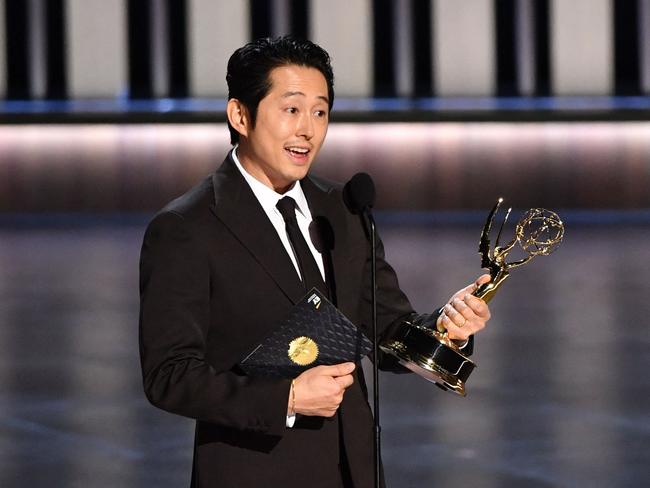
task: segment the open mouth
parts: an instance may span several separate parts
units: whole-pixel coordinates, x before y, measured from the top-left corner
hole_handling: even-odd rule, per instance
[[[309,148],[297,146],[289,146],[285,147],[285,151],[293,158],[299,160],[306,160],[310,152]]]

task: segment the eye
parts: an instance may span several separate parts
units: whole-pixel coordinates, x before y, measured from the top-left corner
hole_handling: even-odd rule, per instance
[[[320,118],[323,118],[327,116],[327,112],[323,110],[317,110],[315,113],[316,116]]]
[[[293,114],[298,112],[298,109],[295,107],[288,107],[285,111],[288,113]]]

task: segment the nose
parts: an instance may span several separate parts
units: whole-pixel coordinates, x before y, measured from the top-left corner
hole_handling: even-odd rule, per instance
[[[310,140],[314,135],[314,123],[310,114],[308,113],[302,113],[300,117],[297,130],[297,134],[299,137],[303,137],[307,140]]]

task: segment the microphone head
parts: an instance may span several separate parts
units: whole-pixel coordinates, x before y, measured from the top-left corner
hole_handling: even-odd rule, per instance
[[[316,216],[309,226],[309,230],[310,238],[316,249],[319,253],[324,254],[333,250],[335,242],[335,237],[333,229],[328,219],[322,216]]]
[[[374,183],[371,177],[366,173],[356,173],[351,179],[343,188],[343,198],[346,205],[353,214],[361,214],[369,210],[374,206],[376,195]]]

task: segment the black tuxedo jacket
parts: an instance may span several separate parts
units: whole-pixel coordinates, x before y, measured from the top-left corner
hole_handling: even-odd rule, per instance
[[[349,388],[335,418],[299,417],[293,429],[285,426],[290,380],[246,377],[236,366],[306,292],[277,233],[229,155],[217,172],[160,211],[147,227],[141,254],[141,278],[140,347],[144,387],[148,400],[159,408],[197,420],[195,441],[192,486],[228,488],[262,487],[340,487],[340,469],[356,488],[373,487],[373,423],[361,367],[355,371],[355,384]],[[360,218],[349,213],[342,200],[341,188],[310,176],[301,181],[313,217],[318,226],[328,284],[337,307],[370,337],[370,245]],[[377,282],[379,330],[384,333],[414,311],[399,286],[393,269],[385,262],[383,249],[379,241]]]

